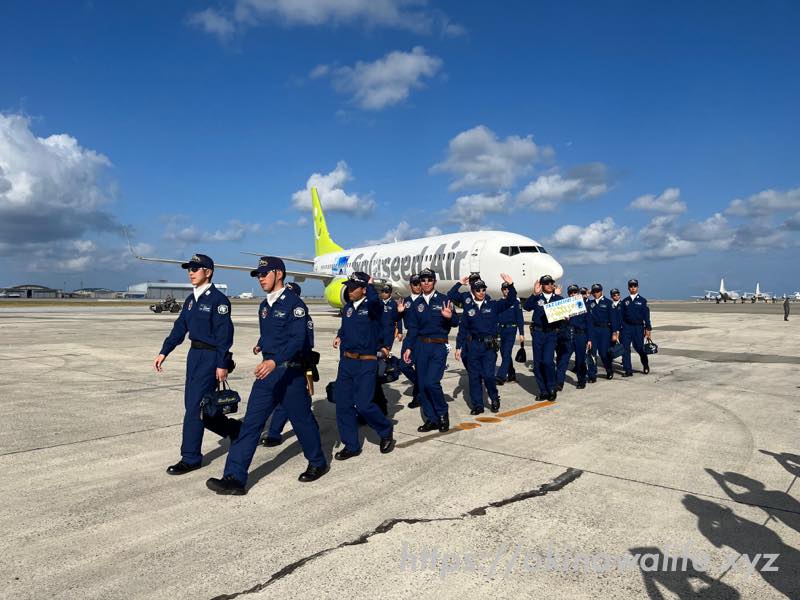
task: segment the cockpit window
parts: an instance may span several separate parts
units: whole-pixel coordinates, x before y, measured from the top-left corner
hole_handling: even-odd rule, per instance
[[[547,254],[547,252],[544,247],[540,246],[537,246],[538,251],[541,253]]]
[[[507,247],[501,247],[500,249],[500,253],[507,256],[510,256],[510,248],[506,246]]]
[[[536,246],[520,246],[520,252],[523,253],[534,253],[538,252],[538,250]]]

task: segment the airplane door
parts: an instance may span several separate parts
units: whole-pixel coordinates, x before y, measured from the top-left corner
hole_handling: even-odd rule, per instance
[[[469,260],[469,264],[470,272],[480,272],[480,255],[485,245],[485,240],[477,240],[474,244],[470,252]]]

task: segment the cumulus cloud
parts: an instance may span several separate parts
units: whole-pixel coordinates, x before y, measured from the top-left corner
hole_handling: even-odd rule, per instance
[[[387,230],[385,234],[380,238],[366,241],[365,245],[373,245],[390,243],[423,237],[442,235],[442,230],[435,226],[423,231],[422,229],[410,225],[407,221],[403,220],[398,223],[397,227]]]
[[[74,251],[73,241],[82,239],[89,233],[120,233],[120,226],[116,218],[108,211],[112,197],[110,187],[104,179],[111,164],[108,158],[97,152],[82,147],[75,138],[67,134],[55,134],[44,138],[36,136],[27,117],[11,114],[0,114],[0,256],[19,256],[24,260],[33,260],[38,250]]]
[[[492,194],[480,193],[457,197],[452,206],[445,210],[444,218],[446,222],[460,225],[462,230],[469,230],[486,227],[485,222],[487,215],[507,212],[510,206],[510,195],[506,192]]]
[[[758,218],[769,217],[781,212],[797,212],[800,208],[800,187],[783,191],[768,189],[743,199],[738,198],[733,200],[725,212],[728,216]]]
[[[552,157],[554,153],[551,147],[539,147],[530,135],[525,137],[509,136],[502,140],[490,129],[483,124],[457,134],[449,143],[447,158],[430,169],[434,173],[447,173],[456,177],[449,187],[451,191],[466,189],[489,189],[494,190],[512,187],[518,178],[530,172],[534,163]]]
[[[330,76],[334,89],[340,92],[351,96],[351,101],[361,109],[374,111],[383,109],[406,100],[413,89],[418,89],[424,86],[424,79],[433,77],[441,68],[443,62],[440,58],[427,54],[423,47],[417,45],[410,52],[394,51],[373,62],[365,62],[359,61],[353,66],[332,67],[327,65],[319,65],[312,70],[309,76],[313,79]]]
[[[428,9],[426,0],[233,0],[223,4],[221,10],[209,8],[189,16],[188,23],[225,40],[232,31],[242,31],[248,28],[274,22],[286,26],[362,25],[368,28],[380,27],[412,31],[418,33],[433,33],[438,29],[444,36],[456,36],[465,34],[463,26],[453,22],[441,11]]]
[[[650,194],[637,197],[629,206],[632,209],[669,214],[679,214],[684,213],[687,209],[687,204],[680,199],[680,188],[668,188],[657,196]]]
[[[517,196],[517,205],[541,212],[552,212],[565,202],[595,198],[605,193],[608,189],[606,167],[601,163],[592,163],[575,167],[564,175],[557,173],[544,174],[527,184]]]
[[[561,227],[547,240],[548,244],[557,247],[590,250],[602,250],[607,247],[618,248],[626,244],[630,239],[630,230],[626,227],[618,227],[611,216],[601,220],[596,221],[585,227],[569,224]]]
[[[196,225],[192,225],[185,227],[175,227],[174,224],[168,227],[164,235],[164,239],[169,241],[178,242],[183,245],[187,244],[240,241],[248,234],[260,232],[260,224],[253,224],[243,223],[237,220],[231,220],[226,228],[209,231],[204,231]]]
[[[339,161],[334,170],[326,174],[314,173],[307,180],[305,189],[296,191],[292,196],[293,207],[298,210],[311,211],[311,188],[316,186],[324,210],[344,212],[362,215],[371,212],[375,207],[375,201],[368,197],[362,197],[356,194],[349,194],[343,190],[344,184],[352,180],[352,175],[346,162]]]

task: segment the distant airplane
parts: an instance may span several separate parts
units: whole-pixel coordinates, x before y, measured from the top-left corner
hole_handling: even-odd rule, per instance
[[[309,279],[319,280],[325,285],[324,296],[329,305],[340,309],[345,303],[343,282],[353,271],[362,271],[371,275],[376,282],[389,282],[393,287],[395,292],[401,296],[409,293],[408,278],[426,267],[437,272],[437,288],[443,292],[471,272],[479,272],[487,285],[487,292],[496,297],[501,297],[501,273],[509,273],[521,298],[532,295],[535,281],[547,273],[557,280],[563,276],[563,268],[537,241],[522,235],[499,231],[464,232],[348,249],[344,249],[331,239],[316,188],[311,188],[315,243],[315,259],[280,257],[286,261],[312,266],[309,272],[287,270],[286,275],[299,282]],[[181,265],[185,260],[142,257],[134,254],[140,260]],[[217,268],[251,271],[253,266],[216,264]]]
[[[725,289],[724,278],[720,282],[720,287],[718,291],[710,290],[705,290],[706,297],[709,297],[719,303],[722,301],[727,303],[729,300],[734,302],[740,299],[740,295],[738,291],[729,291]]]
[[[252,292],[242,292],[239,296],[240,299],[253,299],[254,297],[254,293]]]
[[[766,292],[760,292],[760,283],[757,283],[755,291],[753,294],[747,293],[743,294],[742,299],[745,300],[749,300],[754,303],[760,300],[766,302],[772,300],[773,294]]]

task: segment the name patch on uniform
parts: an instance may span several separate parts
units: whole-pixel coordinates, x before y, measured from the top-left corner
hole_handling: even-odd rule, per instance
[[[369,314],[369,310],[365,309],[362,308],[358,310],[358,314],[364,316]]]
[[[300,318],[300,317],[304,317],[306,313],[304,309],[299,306],[295,308],[293,312],[294,316]]]
[[[481,309],[481,312],[485,314],[491,313],[492,311],[492,309],[488,307]]]
[[[228,313],[229,309],[227,305],[222,304],[218,306],[217,311],[220,315],[224,315]]]
[[[467,314],[471,317],[475,316],[476,313],[475,309],[470,309]]]
[[[266,318],[268,314],[268,310],[266,306],[264,307],[263,307],[260,314],[262,319]]]
[[[425,305],[422,303],[421,302],[418,306],[418,312],[424,312],[425,308]]]
[[[353,308],[351,307],[349,307],[346,312],[346,317],[351,317],[353,313]]]
[[[204,312],[211,312],[211,306],[209,305],[202,304],[198,304],[198,307],[199,311]]]
[[[273,313],[274,317],[279,318],[287,317],[286,316],[287,312],[280,310],[275,310]]]

